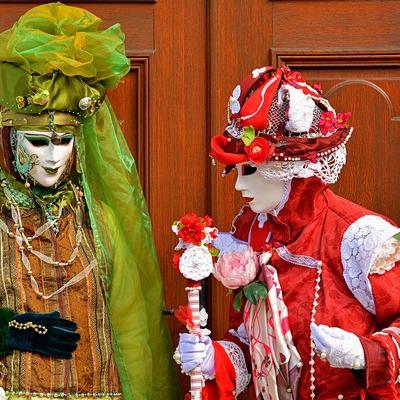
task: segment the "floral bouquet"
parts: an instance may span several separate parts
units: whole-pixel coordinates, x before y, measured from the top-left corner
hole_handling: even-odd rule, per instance
[[[188,213],[179,220],[174,222],[172,226],[172,231],[179,237],[179,242],[175,249],[173,260],[173,265],[188,279],[195,281],[199,281],[209,276],[213,271],[213,261],[212,257],[217,256],[219,252],[211,243],[218,237],[218,230],[212,226],[212,219],[208,216],[200,217],[193,213]]]

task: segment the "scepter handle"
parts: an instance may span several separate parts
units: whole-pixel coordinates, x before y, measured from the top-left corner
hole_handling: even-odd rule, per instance
[[[200,297],[199,295],[201,288],[200,282],[196,282],[190,281],[191,285],[186,288],[188,295],[188,304],[191,311],[193,328],[191,329],[190,333],[195,334],[201,337],[200,322]],[[201,392],[203,385],[203,378],[201,368],[200,366],[193,369],[190,374],[190,386],[191,400],[201,400]]]

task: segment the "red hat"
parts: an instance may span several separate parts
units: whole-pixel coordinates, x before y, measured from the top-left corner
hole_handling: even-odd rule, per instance
[[[352,130],[346,125],[351,113],[336,113],[327,100],[323,99],[319,85],[309,86],[299,72],[291,71],[286,65],[279,68],[265,67],[256,69],[234,89],[228,103],[228,124],[223,135],[214,136],[211,142],[211,156],[221,162],[230,166],[244,162],[251,162],[260,166],[270,161],[287,162],[302,162],[303,169],[305,165],[330,162],[327,158],[333,158],[339,149],[345,152],[344,146],[351,135]],[[319,173],[312,173],[327,182],[331,182],[332,178],[321,177]],[[339,169],[344,164],[343,155],[338,158],[343,162]],[[335,181],[338,175],[337,167],[335,169]],[[315,164],[314,169],[319,169]],[[286,175],[281,179],[287,179]]]

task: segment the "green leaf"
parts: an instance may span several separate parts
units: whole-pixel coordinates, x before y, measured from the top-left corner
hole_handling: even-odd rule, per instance
[[[242,304],[243,292],[241,289],[235,296],[233,302],[233,306],[234,310],[240,312]]]
[[[253,282],[243,288],[244,295],[248,301],[255,305],[260,298],[266,298],[268,293],[266,288],[262,283],[258,282]]]
[[[226,293],[226,297],[227,297],[231,296],[233,292],[232,289],[228,289]]]
[[[248,146],[252,143],[251,142],[255,139],[255,130],[253,126],[249,126],[251,127],[244,127],[243,129],[242,138],[241,138],[245,145]]]
[[[215,247],[211,247],[210,249],[209,247],[209,252],[211,255],[211,256],[215,257],[219,255],[220,251]]]
[[[398,233],[392,237],[396,238],[395,239],[400,241],[400,232]]]

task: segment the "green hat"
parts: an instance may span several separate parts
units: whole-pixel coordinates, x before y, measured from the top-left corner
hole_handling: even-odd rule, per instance
[[[117,86],[121,78],[129,71],[131,61],[125,56],[124,45],[124,36],[118,23],[104,30],[100,30],[101,19],[86,10],[57,3],[51,3],[33,8],[21,17],[12,28],[0,34],[0,105],[9,110],[14,110],[13,118],[8,118],[3,112],[3,125],[27,125],[26,118],[20,116],[18,123],[15,117],[15,111],[22,114],[39,114],[45,111],[55,111],[74,114],[80,117],[90,116],[99,108],[105,97],[106,89]],[[35,125],[30,118],[28,125]],[[60,119],[65,122],[65,115]],[[73,125],[77,125],[75,117]]]

